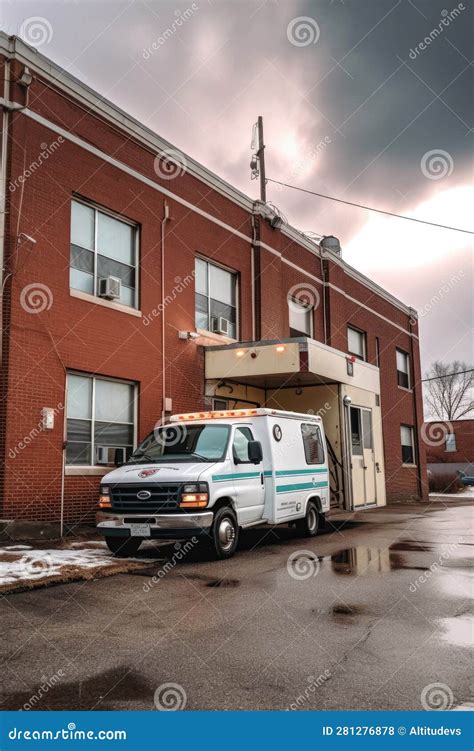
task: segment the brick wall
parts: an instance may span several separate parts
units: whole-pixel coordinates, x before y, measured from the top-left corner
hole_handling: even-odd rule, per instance
[[[474,463],[474,420],[467,419],[448,421],[430,421],[424,424],[423,429],[423,436],[425,437],[427,461],[429,463]],[[446,433],[454,433],[456,442],[456,451],[446,451],[445,437]]]
[[[61,493],[65,371],[69,369],[134,381],[139,389],[138,428],[139,441],[151,430],[162,409],[162,292],[173,300],[165,306],[166,396],[173,399],[173,411],[187,411],[204,407],[203,351],[194,343],[178,339],[178,330],[194,331],[194,283],[183,283],[193,275],[196,253],[234,269],[239,279],[240,339],[252,339],[252,287],[251,214],[187,173],[168,181],[154,170],[155,153],[36,78],[30,89],[30,108],[66,129],[245,235],[245,239],[235,234],[71,142],[64,140],[39,169],[32,170],[23,182],[17,180],[57,134],[19,112],[11,115],[8,170],[13,188],[8,194],[6,261],[8,277],[4,299],[4,372],[2,384],[2,516],[57,521]],[[345,351],[347,322],[367,331],[368,360],[375,364],[375,337],[380,339],[385,448],[388,499],[398,499],[423,494],[416,467],[401,467],[400,422],[418,426],[422,414],[419,394],[400,390],[396,384],[395,348],[413,349],[414,382],[419,379],[418,342],[408,332],[416,333],[405,313],[348,275],[340,265],[329,262],[327,292],[328,344]],[[78,194],[137,223],[140,233],[139,281],[142,318],[72,296],[69,289],[71,195]],[[320,259],[280,232],[261,222],[260,240],[275,250],[259,249],[261,339],[276,339],[289,337],[287,294],[296,290],[314,297],[314,338],[324,342],[322,277]],[[91,520],[99,482],[98,476],[65,476],[65,521]],[[165,283],[162,291],[161,266],[161,225],[166,199],[171,215],[165,227]],[[42,406],[57,409],[54,430],[39,429]],[[24,303],[29,284],[40,290],[41,313]],[[36,244],[16,244],[19,232],[34,236]],[[15,86],[12,94],[20,103],[24,93]],[[424,477],[424,452],[420,449],[420,468]],[[362,306],[374,308],[384,319]]]

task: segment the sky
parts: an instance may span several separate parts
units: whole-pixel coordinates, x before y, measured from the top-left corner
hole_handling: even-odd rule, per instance
[[[0,4],[0,27],[9,34],[16,34],[205,166],[256,199],[259,182],[250,180],[251,132],[258,115],[264,118],[267,177],[300,187],[387,211],[473,231],[473,142],[472,0],[454,4],[451,0],[193,0],[128,0],[64,0],[27,2],[4,0]],[[419,312],[423,371],[435,360],[472,362],[472,235],[384,216],[269,183],[266,198],[278,206],[293,227],[320,235],[335,234],[340,240],[344,259]]]

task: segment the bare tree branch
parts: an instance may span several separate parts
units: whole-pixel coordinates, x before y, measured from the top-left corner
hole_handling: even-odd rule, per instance
[[[456,361],[445,363],[435,360],[425,377],[429,379],[424,386],[425,404],[427,415],[433,419],[453,421],[474,412],[474,372],[471,366],[464,362]]]

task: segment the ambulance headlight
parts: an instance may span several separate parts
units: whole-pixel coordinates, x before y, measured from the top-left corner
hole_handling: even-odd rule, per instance
[[[202,482],[204,483],[192,483],[184,485],[181,496],[180,507],[185,508],[203,508],[207,506],[209,498],[208,487],[208,483]]]

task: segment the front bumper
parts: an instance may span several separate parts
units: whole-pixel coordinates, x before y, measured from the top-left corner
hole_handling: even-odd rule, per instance
[[[122,536],[127,537],[131,535],[131,524],[149,524],[151,536],[144,539],[181,539],[201,535],[208,535],[213,519],[213,512],[209,511],[184,514],[155,514],[151,515],[137,514],[119,514],[112,512],[99,511],[96,515],[96,527],[106,536]]]

